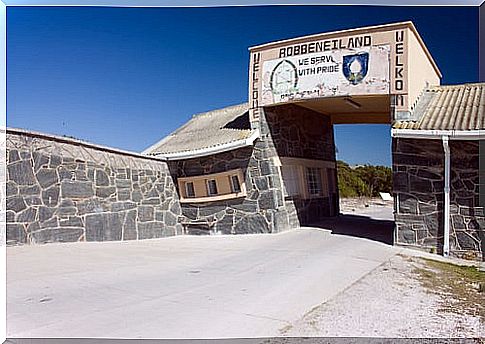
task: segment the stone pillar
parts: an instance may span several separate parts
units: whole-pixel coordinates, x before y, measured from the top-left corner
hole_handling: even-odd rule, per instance
[[[444,166],[442,140],[425,140],[393,138],[392,143],[393,169],[393,190],[395,201],[395,244],[410,245],[430,250],[438,251],[442,248],[443,232],[443,171]]]
[[[261,109],[258,123],[260,132],[260,138],[255,143],[254,149],[259,152],[259,171],[261,175],[255,179],[267,178],[268,184],[268,190],[260,192],[260,198],[264,199],[264,202],[259,202],[261,210],[265,211],[267,217],[272,218],[272,232],[281,231],[290,229],[287,210],[284,203],[283,188],[283,183],[278,168],[274,162],[278,155],[264,109]]]

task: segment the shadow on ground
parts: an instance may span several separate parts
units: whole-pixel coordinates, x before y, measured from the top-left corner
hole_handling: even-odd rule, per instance
[[[379,219],[375,219],[364,215],[340,214],[339,216],[326,219],[313,224],[312,226],[324,229],[330,229],[333,234],[340,234],[369,239],[391,245],[393,244],[394,221]]]

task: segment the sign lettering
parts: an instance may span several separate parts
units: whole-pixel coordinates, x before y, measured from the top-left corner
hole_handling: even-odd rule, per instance
[[[394,87],[396,91],[404,91],[404,78],[403,74],[404,68],[403,69],[404,63],[403,64],[404,56],[404,31],[402,30],[400,31],[396,31],[395,36],[395,64],[394,83]]]
[[[370,35],[366,35],[364,36],[352,37],[327,40],[317,42],[305,43],[279,48],[279,58],[295,56],[335,50],[350,49],[360,48],[365,47],[370,47],[372,44],[372,39]]]
[[[259,79],[258,75],[260,68],[260,53],[253,53],[252,74],[252,94],[251,99],[252,119],[250,120],[255,120],[259,119]]]

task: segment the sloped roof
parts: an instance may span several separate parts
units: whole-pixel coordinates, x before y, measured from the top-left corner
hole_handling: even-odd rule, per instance
[[[413,121],[398,121],[393,124],[394,129],[444,130],[462,130],[460,131],[485,129],[485,83],[474,83],[472,84],[451,85],[443,86],[434,86],[424,91],[419,100],[414,111],[419,120]]]
[[[194,115],[192,119],[171,134],[143,152],[143,154],[161,156],[180,156],[201,155],[200,152],[205,151],[209,154],[218,148],[229,147],[235,147],[247,145],[253,142],[248,142],[255,133],[250,127],[248,111],[249,107],[247,103],[244,103],[228,107]]]

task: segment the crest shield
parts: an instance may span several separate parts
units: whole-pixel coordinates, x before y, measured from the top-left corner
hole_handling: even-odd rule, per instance
[[[298,81],[298,74],[296,66],[292,62],[288,60],[283,60],[277,64],[273,70],[270,77],[270,83],[271,89],[274,94],[278,94],[290,92],[292,89],[296,88]]]
[[[351,84],[356,85],[362,81],[366,76],[368,71],[369,53],[365,52],[360,53],[351,55],[347,55],[343,56],[343,66],[342,71],[347,80],[349,80]]]

